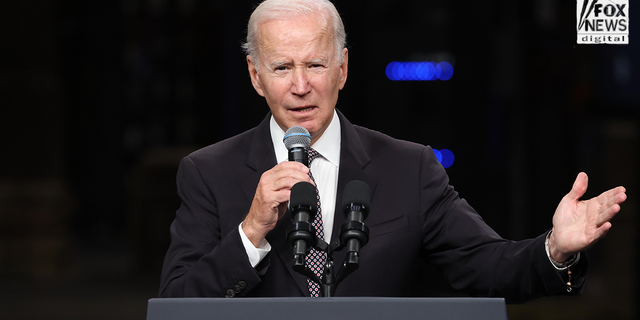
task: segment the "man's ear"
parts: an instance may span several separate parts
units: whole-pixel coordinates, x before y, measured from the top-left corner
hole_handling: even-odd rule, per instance
[[[341,66],[340,67],[339,89],[342,90],[346,82],[348,73],[348,50],[349,49],[345,48],[342,50],[343,58],[343,62]]]
[[[256,69],[254,62],[249,54],[246,59],[247,59],[248,69],[253,87],[259,95],[264,97],[264,93],[262,88],[260,84],[259,75]]]

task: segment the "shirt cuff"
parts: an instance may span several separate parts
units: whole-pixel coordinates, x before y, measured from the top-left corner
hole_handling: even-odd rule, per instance
[[[546,237],[545,242],[545,250],[549,260],[554,267],[556,269],[560,271],[565,270],[576,264],[580,259],[580,252],[579,252],[575,255],[573,255],[570,259],[565,262],[558,262],[552,259],[550,255],[549,249],[549,245],[548,245],[551,232],[550,230]]]
[[[244,232],[242,228],[242,222],[238,227],[242,242],[246,252],[249,259],[250,264],[255,268],[264,258],[271,250],[271,246],[264,238],[257,249],[253,244],[248,238]]]

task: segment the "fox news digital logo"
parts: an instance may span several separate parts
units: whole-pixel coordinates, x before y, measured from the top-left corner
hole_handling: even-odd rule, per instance
[[[629,7],[628,0],[607,0],[603,1],[595,0],[577,0],[576,14],[577,16],[577,44],[628,44],[629,32]]]

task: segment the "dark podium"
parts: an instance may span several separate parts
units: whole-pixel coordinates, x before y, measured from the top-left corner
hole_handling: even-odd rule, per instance
[[[369,297],[333,297],[329,298],[177,298],[149,299],[146,320],[213,320],[217,319],[232,320],[238,319],[281,320],[291,319],[322,320],[332,319],[365,320],[397,319],[406,320],[471,320],[508,320],[504,298],[391,298]]]

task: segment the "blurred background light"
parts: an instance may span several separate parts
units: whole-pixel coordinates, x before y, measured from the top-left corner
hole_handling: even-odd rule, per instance
[[[440,151],[436,149],[433,149],[435,155],[438,161],[438,162],[442,163],[442,155]]]
[[[438,80],[446,81],[452,78],[453,74],[453,66],[448,62],[444,61],[437,63],[428,61],[416,62],[401,62],[393,61],[387,65],[385,72],[389,80],[396,81],[429,81]]]
[[[455,157],[452,151],[451,151],[447,149],[437,150],[439,149],[433,149],[435,155],[438,161],[442,164],[444,168],[449,168],[454,163]]]
[[[435,68],[435,73],[437,78],[444,81],[448,80],[452,77],[453,73],[453,68],[451,64],[445,61],[438,63],[436,67]]]

